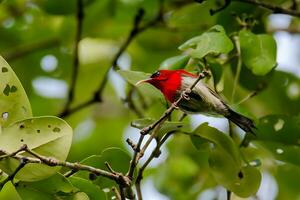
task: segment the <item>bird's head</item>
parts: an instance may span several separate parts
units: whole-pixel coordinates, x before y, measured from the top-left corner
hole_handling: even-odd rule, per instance
[[[136,85],[138,85],[142,83],[149,83],[159,89],[170,102],[174,102],[177,93],[181,91],[182,81],[182,77],[185,76],[193,77],[197,77],[197,76],[188,72],[184,70],[180,69],[181,70],[159,70],[153,73],[148,79],[142,80],[136,83]]]

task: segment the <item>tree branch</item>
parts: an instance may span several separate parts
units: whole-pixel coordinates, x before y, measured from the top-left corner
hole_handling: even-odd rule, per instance
[[[24,56],[26,56],[34,52],[42,50],[48,48],[50,48],[58,46],[60,43],[59,39],[55,37],[56,38],[51,38],[42,40],[28,44],[23,44],[12,49],[2,52],[1,54],[5,59],[8,62],[18,59]]]
[[[293,10],[297,10],[298,9],[298,5],[297,0],[292,0],[292,4],[290,8]]]
[[[133,99],[132,98],[133,94],[135,90],[135,87],[131,87],[126,96],[127,96],[123,101],[128,104],[128,106],[139,118],[143,118],[144,116],[144,114],[138,109],[134,103]]]
[[[81,38],[82,32],[82,27],[84,16],[84,9],[83,0],[77,0],[77,11],[76,16],[77,26],[75,39],[74,43],[73,58],[73,71],[71,79],[70,87],[67,101],[61,115],[63,115],[68,112],[68,111],[70,108],[72,101],[73,103],[75,92],[76,84],[78,75],[79,67],[79,43]]]
[[[18,166],[11,175],[8,176],[5,180],[0,183],[0,190],[2,189],[5,184],[9,181],[13,181],[13,180],[16,175],[21,169],[25,167],[25,165],[28,163],[27,160],[28,162],[27,158],[24,158],[20,159],[20,162]]]
[[[235,95],[236,89],[238,84],[241,71],[242,65],[241,49],[240,45],[240,41],[238,36],[234,36],[233,38],[234,42],[237,52],[238,60],[236,72],[234,79],[234,83],[232,92],[231,101],[233,104]]]
[[[34,157],[19,155],[18,154],[14,155],[4,150],[0,149],[0,153],[4,154],[5,155],[11,155],[10,158],[18,159],[21,163],[22,160],[26,160],[26,163],[36,163],[45,165],[53,167],[56,166],[60,166],[68,168],[77,171],[87,171],[99,176],[105,177],[109,179],[114,180],[117,184],[121,184],[125,186],[130,186],[132,181],[125,176],[120,173],[112,173],[101,169],[95,168],[91,166],[86,165],[77,163],[73,163],[66,161],[62,161],[55,158],[46,157],[38,154],[29,149],[26,145],[24,151]]]
[[[161,147],[165,142],[175,131],[171,131],[173,132],[169,132],[163,136],[163,137],[157,144],[155,148],[152,152],[151,154],[146,161],[139,170],[138,173],[135,184],[136,189],[137,193],[138,200],[142,200],[141,183],[142,178],[143,180],[143,173],[146,168],[153,159],[158,157],[160,154],[160,149]]]
[[[244,3],[252,4],[258,6],[260,6],[266,8],[270,10],[274,13],[278,13],[291,15],[293,16],[300,17],[300,12],[298,11],[297,10],[284,8],[280,6],[272,4],[257,0],[231,0],[234,1],[238,1]]]
[[[121,196],[119,192],[116,187],[112,187],[112,189],[111,189],[115,194],[117,200],[121,200]]]
[[[119,183],[119,187],[121,200],[126,200],[125,196],[124,187],[120,184]]]
[[[102,80],[98,88],[95,92],[93,98],[75,107],[70,109],[70,108],[59,114],[60,117],[64,117],[73,113],[77,111],[94,103],[101,102],[102,102],[102,94],[105,88],[108,81],[108,79],[109,73],[111,69],[116,70],[118,70],[117,62],[122,54],[123,54],[128,47],[135,38],[141,33],[155,25],[163,19],[163,0],[160,0],[160,7],[157,16],[153,19],[144,25],[143,26],[141,25],[142,19],[144,15],[144,11],[143,9],[139,9],[135,17],[133,24],[133,26],[128,35],[126,39],[119,49],[115,56],[114,57],[110,65],[105,72]]]

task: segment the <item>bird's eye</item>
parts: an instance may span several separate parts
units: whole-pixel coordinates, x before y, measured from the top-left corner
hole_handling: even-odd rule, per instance
[[[158,71],[154,72],[150,77],[151,78],[155,78],[159,76],[160,74],[160,72]]]

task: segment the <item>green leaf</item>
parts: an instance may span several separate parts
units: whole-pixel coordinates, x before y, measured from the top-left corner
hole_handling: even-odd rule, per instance
[[[209,12],[209,9],[215,6],[215,2],[213,1],[205,1],[200,4],[192,4],[194,3],[188,4],[184,4],[176,9],[172,10],[168,19],[168,25],[171,27],[177,28],[180,30],[188,30],[187,32],[191,34],[199,32],[199,30],[201,30],[206,27],[210,27],[215,24],[216,16],[211,16]]]
[[[22,199],[16,190],[13,184],[9,181],[10,182],[7,182],[1,190],[0,193],[0,199],[15,200],[22,200]]]
[[[120,73],[121,76],[127,81],[131,84],[134,85],[139,81],[141,80],[148,79],[151,75],[152,74],[137,71],[121,70],[119,70],[118,73]]]
[[[201,151],[207,151],[209,149],[210,145],[209,140],[203,139],[205,138],[200,137],[197,135],[191,135],[190,138],[193,144],[196,148],[197,149]]]
[[[137,71],[123,70],[119,70],[118,73],[129,83],[133,85],[135,85],[138,81],[150,78],[151,74]],[[148,101],[152,99],[150,98],[157,100],[157,99],[162,97],[162,94],[155,88],[151,85],[146,83],[138,86],[137,89],[146,97],[147,95],[147,98],[145,98],[145,101]]]
[[[233,157],[227,153],[222,149],[218,147],[213,149],[210,155],[209,160],[209,164],[211,168],[213,175],[217,182],[236,194],[241,197],[248,197],[256,193],[260,185],[261,179],[261,175],[258,169],[250,166],[242,167],[237,165],[235,161],[231,158]]]
[[[298,145],[286,145],[278,142],[266,141],[259,141],[258,143],[267,149],[273,154],[276,159],[282,161],[294,164],[300,166],[300,156],[299,158],[300,152],[300,146]]]
[[[270,80],[266,82],[266,88],[258,94],[255,98],[259,103],[256,103],[252,109],[254,108],[260,111],[261,115],[266,115],[271,113],[278,114],[284,114],[288,116],[298,115],[300,111],[300,81],[298,77],[292,74],[285,72],[275,70],[271,72],[273,74]]]
[[[212,73],[213,77],[213,79],[215,87],[216,87],[219,82],[220,82],[223,72],[222,64],[221,66],[219,63],[215,62],[209,62],[210,69]]]
[[[190,56],[186,55],[178,55],[180,56],[175,56],[167,59],[163,61],[160,65],[160,69],[173,69],[171,70],[181,69],[185,68],[185,67],[187,64],[190,58]]]
[[[300,152],[300,128],[299,124],[300,122],[300,118],[295,116],[277,115],[271,115],[260,118],[259,122],[257,126],[256,137],[251,136],[247,136],[246,140],[254,140],[267,149],[273,154],[276,159],[298,165],[300,165],[300,161],[299,156],[297,156]]]
[[[251,70],[253,74],[258,75],[265,75],[273,69],[276,65],[276,43],[274,39],[271,35],[264,34],[256,35],[251,32],[246,30],[243,30],[239,32],[239,37],[241,49],[241,52],[242,60],[247,67]]]
[[[264,76],[259,76],[252,73],[251,70],[246,67],[245,64],[243,64],[241,69],[239,81],[240,85],[246,89],[250,90],[251,91],[260,91],[264,89],[270,84],[273,77],[275,71],[271,71],[267,74]],[[232,71],[236,72],[236,65],[231,65]]]
[[[300,117],[293,116],[279,115],[270,115],[260,118],[260,119],[258,124],[256,133],[257,137],[253,138],[254,140],[271,141],[277,142],[289,145],[300,145],[300,128],[299,124],[300,122]]]
[[[237,166],[240,166],[241,164],[241,160],[238,148],[237,147],[233,140],[227,135],[219,131],[218,129],[208,126],[208,123],[203,123],[192,132],[192,135],[197,135],[213,143],[224,152],[226,152],[230,155],[231,155]]]
[[[28,199],[34,195],[35,196],[39,199],[43,199],[47,198],[50,199],[54,199],[56,195],[57,196],[62,195],[66,195],[69,193],[75,193],[77,190],[71,183],[69,180],[59,173],[55,174],[55,175],[43,180],[34,182],[19,182],[16,188],[20,196],[24,199]]]
[[[233,49],[233,44],[231,40],[227,36],[223,27],[219,25],[215,25],[206,32],[199,36],[193,38],[187,41],[178,48],[183,51],[190,49],[188,53],[191,57],[200,59],[204,57],[209,54],[213,54],[228,53]]]
[[[114,170],[120,172],[124,174],[126,174],[128,167],[127,165],[124,165],[124,163],[129,163],[131,159],[131,158],[128,153],[121,149],[116,147],[112,147],[104,150],[101,154],[102,155],[93,155],[88,157],[80,162],[80,163],[91,166],[96,168],[105,169],[107,168],[104,162],[108,162]],[[115,182],[111,180],[96,177],[96,179],[92,178],[93,181],[102,188],[110,187],[114,186]],[[83,171],[79,171],[76,175],[77,176],[86,179],[90,179],[91,174],[88,172]]]
[[[72,200],[90,200],[89,196],[85,193],[83,192],[79,192],[75,194],[74,195],[72,198]]]
[[[275,176],[279,191],[278,192],[277,199],[299,199],[299,185],[294,183],[297,183],[300,179],[300,167],[295,165],[287,164],[283,164],[285,165],[278,165],[276,168],[276,172]]]
[[[0,56],[0,69],[1,67],[0,76],[0,91],[1,89],[0,98],[0,126],[5,127],[18,120],[21,120],[32,116],[31,107],[28,98],[22,85],[14,72],[7,62]]]
[[[89,199],[92,200],[106,200],[106,198],[105,194],[101,189],[100,187],[94,184],[90,181],[79,177],[70,177],[69,179],[74,186],[78,188],[81,192],[83,192],[88,195]]]
[[[192,132],[192,136],[194,135],[204,138],[202,145],[205,144],[205,140],[207,140],[215,144],[215,146],[210,153],[209,160],[209,164],[212,173],[217,182],[225,187],[239,196],[243,197],[247,197],[252,195],[256,193],[258,189],[260,184],[261,178],[260,172],[255,168],[251,166],[242,167],[242,162],[239,150],[237,146],[229,136],[212,127],[208,126],[208,123],[202,123],[196,130]]]
[[[9,127],[3,129],[0,135],[0,145],[2,149],[8,152],[13,152],[20,148],[23,144],[27,144],[28,148],[41,155],[49,157],[54,157],[60,160],[64,161],[68,154],[72,140],[72,129],[65,121],[56,117],[36,117],[17,122]],[[31,164],[26,165],[17,175],[16,178],[23,181],[35,181],[44,179],[56,173],[61,167],[52,167],[39,164]],[[14,159],[5,159],[0,162],[0,168],[10,175],[18,165],[18,161]],[[24,153],[21,155],[29,155]]]
[[[171,121],[173,122],[167,121],[161,125],[160,130],[159,130],[157,135],[159,138],[163,136],[165,134],[169,132],[176,131],[182,131],[183,129],[187,129],[190,127],[185,123],[181,122],[177,122]],[[131,122],[131,126],[136,128],[141,129],[145,127],[150,125],[156,121],[156,120],[149,118],[145,118],[143,119],[138,119]]]

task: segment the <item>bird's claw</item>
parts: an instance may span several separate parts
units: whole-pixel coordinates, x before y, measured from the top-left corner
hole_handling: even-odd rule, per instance
[[[175,109],[179,109],[179,108],[176,102],[173,102],[172,104]]]
[[[190,100],[190,96],[188,95],[192,92],[191,91],[189,88],[187,89],[186,90],[182,92],[182,98],[184,98],[186,100]]]
[[[205,76],[210,76],[210,72],[206,69],[205,69],[200,73],[200,77],[201,75],[204,79]]]

